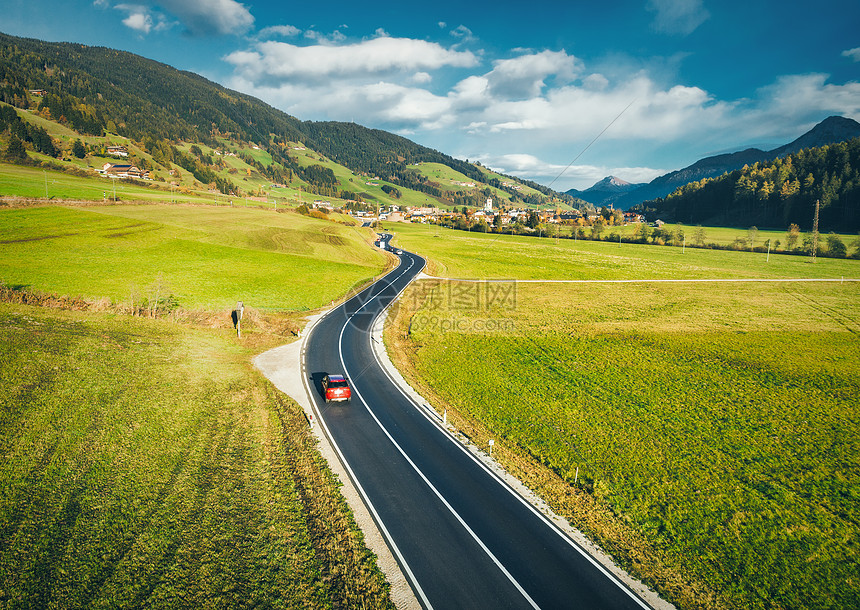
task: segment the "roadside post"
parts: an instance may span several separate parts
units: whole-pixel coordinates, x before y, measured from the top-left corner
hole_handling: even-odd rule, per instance
[[[244,306],[242,301],[237,301],[236,309],[233,310],[232,315],[233,322],[235,327],[237,331],[237,337],[241,338],[241,321],[243,314]]]

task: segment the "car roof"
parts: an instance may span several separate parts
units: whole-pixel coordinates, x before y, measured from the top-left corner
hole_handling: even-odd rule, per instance
[[[331,374],[327,376],[329,380],[334,381],[346,380],[345,379],[342,375],[337,375]]]

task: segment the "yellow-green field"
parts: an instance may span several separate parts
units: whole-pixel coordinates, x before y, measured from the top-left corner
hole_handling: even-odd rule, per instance
[[[0,303],[0,554],[0,608],[213,608],[304,608],[391,607],[385,582],[339,493],[337,481],[318,454],[302,411],[253,371],[232,332],[191,329],[169,322],[82,312],[68,312]]]
[[[204,202],[215,203],[215,195],[203,196],[199,194],[143,187],[121,180],[113,180],[94,176],[88,177],[77,176],[59,171],[0,163],[0,193],[4,196],[38,199],[60,199],[95,201],[117,201],[180,202]],[[225,202],[222,194],[221,201]]]
[[[810,259],[746,253],[598,243],[566,242],[443,231],[425,227],[397,228],[398,244],[427,256],[441,276],[511,278],[508,282],[461,282],[426,280],[413,284],[402,299],[399,320],[388,329],[387,341],[401,367],[481,444],[495,438],[495,454],[536,487],[576,526],[586,530],[625,565],[681,607],[846,608],[860,604],[858,528],[860,489],[860,340],[860,283],[839,280],[860,277],[860,261]],[[516,279],[706,279],[836,277],[836,282],[528,283]],[[558,476],[559,485],[542,487],[541,468]]]
[[[813,265],[809,257],[748,252],[739,252],[621,243],[599,242],[464,232],[427,225],[398,223],[385,225],[396,235],[394,244],[429,257],[429,272],[440,277],[459,278],[546,279],[559,280],[735,278],[825,278],[860,277],[860,261],[818,258]]]
[[[53,293],[124,302],[150,296],[155,288],[173,295],[181,308],[217,311],[233,307],[239,299],[252,308],[280,311],[314,309],[340,297],[352,287],[372,279],[387,265],[384,255],[366,245],[372,234],[353,225],[258,209],[202,206],[110,206],[87,208],[44,207],[0,210],[0,278],[7,284]]]

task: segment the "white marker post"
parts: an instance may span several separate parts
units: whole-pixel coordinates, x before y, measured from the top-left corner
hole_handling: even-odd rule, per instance
[[[241,321],[243,314],[244,306],[242,301],[237,301],[237,306],[233,313],[233,318],[234,322],[237,332],[237,337],[241,338]]]

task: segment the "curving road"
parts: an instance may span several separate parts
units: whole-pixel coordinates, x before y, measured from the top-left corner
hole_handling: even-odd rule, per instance
[[[648,608],[643,602],[583,552],[574,543],[493,474],[398,389],[374,357],[370,329],[375,318],[424,267],[423,258],[404,251],[399,267],[371,286],[331,312],[314,326],[307,340],[304,367],[308,391],[328,435],[424,608]],[[320,392],[320,380],[325,373],[341,373],[348,377],[354,392],[351,402],[326,404]]]

